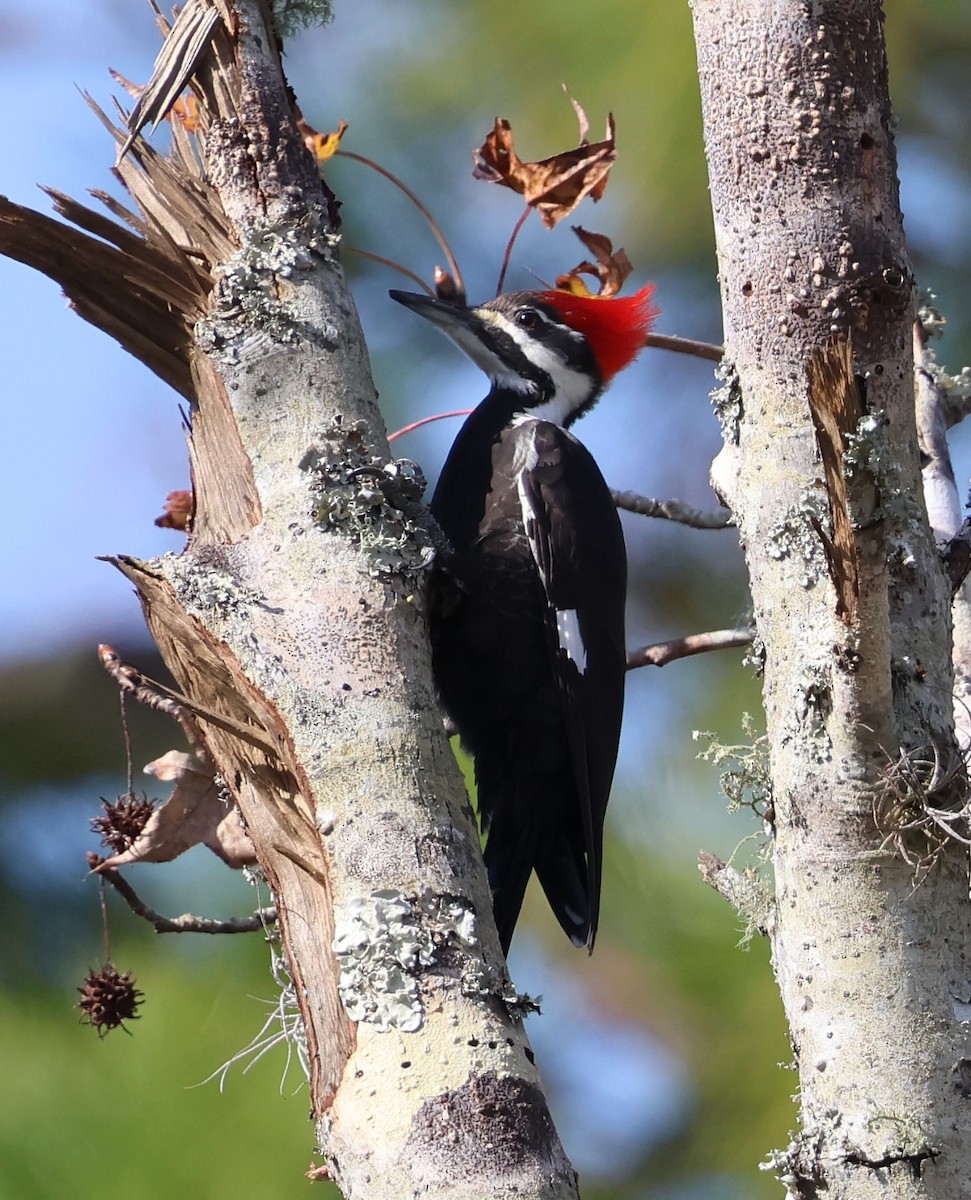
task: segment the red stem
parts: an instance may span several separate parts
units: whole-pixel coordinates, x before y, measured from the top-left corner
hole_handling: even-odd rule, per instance
[[[427,424],[443,419],[469,415],[473,410],[467,409],[465,410],[458,410],[432,415],[413,422],[388,435],[387,439],[389,443],[403,435],[411,432]]]
[[[532,209],[526,205],[522,214],[518,220],[513,230],[506,247],[499,276],[496,292],[497,295],[501,294],[510,259],[513,246],[517,237]]]
[[[415,283],[430,296],[435,296],[435,290],[417,274],[399,263],[386,257],[345,243],[344,249],[356,255],[389,267],[404,275]]]
[[[423,216],[444,254],[459,291],[464,295],[465,291],[464,282],[457,262],[439,226],[429,211],[413,191],[392,173],[373,160],[351,151],[340,149],[334,155],[348,158],[370,167],[387,179],[405,194]]]

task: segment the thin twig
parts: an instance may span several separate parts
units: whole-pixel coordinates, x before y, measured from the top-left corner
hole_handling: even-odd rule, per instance
[[[411,423],[391,433],[386,437],[389,443],[404,435],[414,431],[427,424],[443,419],[469,415],[474,410],[466,409],[440,413],[426,417]]]
[[[633,492],[611,489],[611,495],[616,507],[641,515],[665,519],[700,529],[719,529],[731,527],[735,524],[730,510],[724,508],[712,511],[696,509],[678,500],[667,500],[663,501],[643,496]]]
[[[408,278],[415,283],[428,295],[434,297],[436,293],[432,287],[417,274],[396,261],[381,255],[344,243],[344,249],[350,253],[391,268]]]
[[[123,662],[113,648],[102,643],[98,649],[99,657],[104,667],[120,686],[133,694],[141,703],[166,713],[179,722],[190,744],[194,749],[204,747],[204,741],[195,719],[199,717],[275,757],[280,757],[278,748],[261,729],[216,712],[149,677],[130,664]]]
[[[675,660],[715,650],[746,647],[751,644],[755,635],[754,627],[713,631],[649,645],[627,653],[627,670],[649,665],[663,666]]]
[[[127,714],[127,702],[128,692],[124,686],[120,686],[118,695],[120,719],[126,755],[126,791],[130,796],[133,792],[133,758],[131,737]]]
[[[514,244],[522,228],[532,209],[527,205],[514,227],[506,246],[499,274],[496,291],[497,295],[501,295]]]
[[[698,868],[703,880],[732,905],[735,910],[751,924],[746,937],[755,932],[768,937],[773,921],[773,907],[767,887],[755,874],[748,871],[741,872],[712,853],[702,850],[699,854]]]
[[[645,336],[645,346],[686,354],[717,362],[723,358],[724,354],[723,347],[702,341],[670,335],[652,333]]]
[[[112,646],[105,644],[98,644],[98,656],[101,664],[118,685],[123,703],[125,695],[133,695],[136,700],[145,705],[172,717],[180,724],[190,745],[194,748],[204,745],[201,732],[190,708],[174,698],[170,692],[145,675],[134,666],[123,661]],[[124,725],[129,768],[128,791],[132,791],[131,770],[131,750],[127,727]]]
[[[103,940],[104,962],[109,964],[111,960],[111,948],[110,929],[107,906],[105,885],[103,880],[99,880],[99,900],[102,919],[103,931]]]
[[[231,934],[260,931],[277,920],[277,911],[274,906],[258,909],[250,917],[235,917],[222,920],[186,914],[173,918],[165,917],[154,910],[143,901],[120,872],[112,868],[97,870],[99,878],[111,884],[118,892],[135,914],[150,923],[157,933],[180,933]]]
[[[373,160],[346,149],[338,149],[335,156],[351,159],[369,167],[387,179],[407,196],[424,218],[445,256],[458,289],[464,296],[465,290],[463,278],[457,262],[441,229],[429,211],[413,191],[391,172]]]

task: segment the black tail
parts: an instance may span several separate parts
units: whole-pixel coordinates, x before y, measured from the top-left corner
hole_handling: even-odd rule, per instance
[[[507,954],[531,873],[536,872],[556,918],[574,945],[592,948],[598,918],[591,906],[591,879],[583,849],[585,839],[576,817],[575,783],[569,769],[549,773],[523,769],[522,761],[497,763],[481,752],[475,763],[480,815],[488,832],[484,855],[493,897],[494,914],[503,951]],[[575,828],[569,826],[573,815]]]
[[[562,832],[545,837],[536,859],[534,867],[552,910],[564,931],[577,948],[586,946],[592,953],[597,927],[598,914],[595,906],[591,904],[587,864],[575,843]]]

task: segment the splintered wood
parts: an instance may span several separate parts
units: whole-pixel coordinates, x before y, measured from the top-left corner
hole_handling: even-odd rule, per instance
[[[864,410],[864,399],[861,387],[853,372],[851,344],[847,338],[835,340],[808,361],[807,368],[809,404],[822,462],[829,507],[831,528],[829,534],[816,519],[813,523],[824,545],[829,575],[836,591],[838,616],[849,626],[855,625],[860,591],[859,553],[855,533],[844,457],[848,436],[857,432]]]

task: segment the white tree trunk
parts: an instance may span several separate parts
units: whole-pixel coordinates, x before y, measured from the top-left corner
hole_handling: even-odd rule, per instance
[[[725,325],[726,357],[735,374],[718,399],[726,439],[714,475],[737,519],[749,566],[757,627],[765,661],[764,690],[773,784],[774,966],[786,1010],[799,1076],[800,1130],[772,1162],[792,1196],[851,1199],[921,1197],[952,1200],[971,1194],[969,999],[967,852],[936,835],[925,809],[962,803],[964,779],[953,738],[950,593],[923,507],[915,431],[912,343],[913,281],[901,231],[881,8],[877,0],[694,0],[694,19]]]

